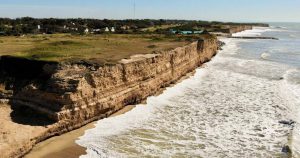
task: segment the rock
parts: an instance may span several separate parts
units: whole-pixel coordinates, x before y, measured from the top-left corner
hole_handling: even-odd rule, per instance
[[[295,125],[295,121],[291,120],[287,121],[285,120],[279,121],[280,125],[281,124],[292,126],[294,123]]]
[[[262,134],[258,134],[259,137],[264,137],[266,136]]]
[[[289,146],[287,145],[285,145],[282,149],[282,153],[289,154],[291,153],[291,150]]]
[[[218,42],[218,50],[224,50],[222,48],[225,44],[225,42],[219,41]]]

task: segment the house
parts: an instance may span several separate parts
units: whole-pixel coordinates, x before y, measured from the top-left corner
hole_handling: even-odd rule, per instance
[[[180,31],[179,34],[187,35],[192,34],[193,34],[193,31]]]
[[[96,32],[100,32],[102,30],[100,29],[94,29],[91,31]]]
[[[91,33],[100,33],[101,31],[101,29],[92,29]]]
[[[179,32],[176,30],[170,29],[170,33],[174,34],[178,34]]]
[[[185,31],[175,30],[171,29],[170,32],[173,34],[180,34],[184,35],[197,34],[202,34],[204,31],[203,30],[199,31]]]
[[[130,26],[126,25],[125,25],[120,28],[123,30],[129,30],[130,28]]]
[[[88,34],[89,33],[89,29],[87,27],[84,31],[85,34]]]
[[[205,31],[202,30],[200,31],[194,31],[193,34],[201,34]]]
[[[113,26],[111,29],[111,32],[115,32],[115,28]]]

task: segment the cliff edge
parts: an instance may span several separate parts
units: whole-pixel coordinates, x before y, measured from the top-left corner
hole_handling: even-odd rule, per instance
[[[19,147],[15,150],[7,152],[7,148],[0,148],[0,152],[4,153],[3,157],[20,157],[29,151],[35,144],[52,136],[61,134],[80,127],[88,123],[108,116],[128,105],[139,104],[148,97],[155,94],[162,88],[174,83],[189,72],[193,71],[204,63],[208,61],[217,53],[218,47],[218,42],[215,37],[211,36],[191,43],[185,46],[169,50],[155,52],[151,54],[131,56],[129,59],[124,59],[113,65],[106,65],[102,66],[84,61],[72,63],[62,63],[35,61],[5,56],[0,58],[0,99],[8,99],[10,105],[18,109],[29,108],[43,117],[53,123],[46,125],[42,132],[33,138],[29,138],[23,141],[24,146]]]

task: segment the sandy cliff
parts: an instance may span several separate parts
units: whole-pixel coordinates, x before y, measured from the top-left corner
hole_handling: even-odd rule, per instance
[[[217,53],[218,43],[216,38],[210,37],[193,42],[185,46],[170,50],[156,52],[152,54],[132,56],[130,59],[124,59],[115,65],[110,65],[100,66],[96,64],[83,62],[66,64],[42,62],[23,60],[3,56],[0,60],[1,69],[0,67],[0,96],[10,100],[10,104],[17,107],[29,107],[45,117],[55,122],[55,123],[46,126],[47,130],[40,133],[40,135],[30,139],[29,137],[25,147],[5,152],[4,157],[17,157],[29,151],[33,145],[52,136],[64,133],[84,125],[95,120],[106,117],[128,105],[137,104],[154,94],[161,89],[175,82],[185,75],[208,61]],[[6,150],[5,148],[0,148],[0,152]]]
[[[232,34],[246,30],[250,30],[254,27],[251,25],[239,25],[235,26],[231,26],[230,28],[226,29],[225,28],[223,32],[226,33]]]

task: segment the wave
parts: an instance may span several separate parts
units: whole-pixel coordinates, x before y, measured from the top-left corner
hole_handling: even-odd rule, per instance
[[[232,36],[236,37],[247,36],[245,37],[250,36],[262,36],[263,33],[268,32],[284,32],[288,30],[276,28],[270,27],[255,27],[251,30],[247,30],[237,33],[233,34]]]
[[[300,70],[298,69],[290,69],[286,71],[286,72],[283,76],[284,79],[282,83],[280,88],[282,97],[286,99],[284,100],[288,103],[290,111],[290,117],[296,122],[292,131],[290,145],[292,149],[294,158],[295,157],[300,157],[300,107]]]
[[[262,53],[261,56],[262,59],[267,60],[271,55],[268,53]]]
[[[263,27],[255,27],[251,30],[247,30],[237,33],[233,34],[232,36],[236,37],[245,36],[261,36],[262,34],[263,33],[268,31],[272,31],[274,29]]]
[[[219,39],[226,44],[223,46],[223,50],[220,53],[220,54],[224,54],[225,51],[227,55],[233,55],[237,53],[240,48],[239,46],[238,48],[238,44],[237,40],[238,41],[237,39],[232,39],[226,38],[224,39]]]

